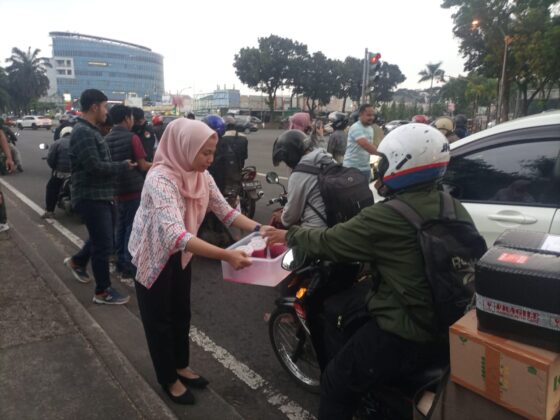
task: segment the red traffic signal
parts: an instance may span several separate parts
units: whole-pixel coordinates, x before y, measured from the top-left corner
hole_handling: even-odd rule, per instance
[[[381,57],[381,54],[379,53],[374,53],[376,54],[370,53],[370,55],[369,60],[370,64],[377,64]]]

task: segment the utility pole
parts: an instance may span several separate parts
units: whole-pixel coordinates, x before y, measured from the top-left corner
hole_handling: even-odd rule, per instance
[[[365,96],[366,94],[367,79],[368,67],[368,57],[369,57],[368,53],[368,49],[366,47],[363,63],[363,70],[362,85],[361,102],[362,104],[366,102]]]

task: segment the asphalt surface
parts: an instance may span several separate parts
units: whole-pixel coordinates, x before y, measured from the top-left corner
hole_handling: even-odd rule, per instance
[[[268,337],[268,327],[265,321],[266,315],[274,309],[274,301],[280,293],[274,288],[236,284],[222,281],[220,262],[198,259],[193,262],[193,314],[192,323],[195,328],[192,366],[210,379],[212,390],[245,419],[299,419],[310,418],[317,412],[318,396],[311,394],[295,385],[276,359]],[[127,306],[126,314],[119,317],[109,316],[105,308],[90,304],[92,289],[72,281],[70,276],[68,286],[91,314],[145,379],[155,388],[157,387],[145,349],[139,353],[137,347],[146,344],[128,332],[138,330],[138,309],[134,297]],[[8,222],[21,230],[23,235],[36,240],[36,249],[47,263],[61,278],[68,279],[68,273],[61,263],[63,256],[76,252],[76,247],[51,226],[40,219],[37,213],[17,199],[8,191]],[[1,177],[38,206],[44,207],[45,186],[50,176],[50,169],[42,158],[47,152],[38,148],[41,142],[52,144],[52,134],[49,130],[22,130],[17,146],[21,153],[24,172]],[[249,157],[246,163],[255,165],[261,175],[273,169],[282,177],[288,177],[287,167],[274,168],[271,161],[272,145],[281,130],[261,130],[249,135]],[[263,176],[259,176],[265,195],[258,203],[255,219],[267,224],[274,206],[268,207],[265,202],[282,192],[279,186],[266,184]],[[65,215],[62,210],[57,209],[57,222],[82,239],[86,239],[86,230],[77,217]],[[119,284],[120,289],[133,295],[135,291],[129,285]],[[180,418],[183,413],[175,407],[171,407]],[[34,232],[40,230],[41,239],[34,238]]]

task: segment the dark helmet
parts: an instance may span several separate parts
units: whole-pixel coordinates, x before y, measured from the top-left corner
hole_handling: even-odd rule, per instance
[[[348,118],[345,113],[339,112],[332,112],[328,117],[332,124],[333,129],[338,130],[344,130],[348,125]]]
[[[225,127],[224,120],[219,115],[211,114],[210,114],[205,117],[201,121],[205,123],[218,134],[219,138],[223,136],[225,132]]]
[[[458,127],[466,127],[467,125],[467,121],[468,121],[466,116],[462,114],[458,114],[455,118],[455,126]]]
[[[349,125],[352,125],[358,121],[359,117],[359,112],[357,109],[356,111],[352,112],[348,118],[348,121]]]
[[[304,154],[306,148],[305,145],[306,134],[302,131],[293,129],[294,130],[288,130],[281,134],[275,141],[273,147],[273,162],[274,166],[278,166],[281,162],[285,162],[287,166],[293,169],[299,162]]]

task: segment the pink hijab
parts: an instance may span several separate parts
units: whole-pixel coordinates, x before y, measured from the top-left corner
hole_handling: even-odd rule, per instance
[[[311,119],[309,114],[305,112],[300,112],[293,114],[289,119],[289,129],[297,129],[307,133],[307,131],[311,125]]]
[[[202,122],[185,118],[180,118],[171,122],[166,128],[155,154],[152,168],[161,166],[170,178],[174,179],[185,202],[186,208],[183,218],[186,230],[195,236],[206,214],[209,200],[209,189],[207,177],[204,172],[193,171],[192,166],[195,158],[203,146],[210,137],[216,136],[215,132]],[[183,252],[181,260],[184,269],[192,257],[192,253]]]

